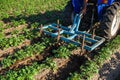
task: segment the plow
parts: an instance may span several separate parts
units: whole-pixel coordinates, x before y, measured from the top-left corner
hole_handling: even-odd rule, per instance
[[[45,33],[43,34],[48,35],[54,38],[57,38],[57,42],[62,41],[66,42],[67,43],[71,43],[77,46],[80,46],[82,50],[84,49],[88,51],[91,51],[95,49],[103,43],[108,40],[108,41],[112,39],[116,36],[118,31],[119,31],[120,17],[120,2],[115,0],[100,0],[96,1],[92,0],[86,1],[88,0],[79,1],[81,0],[73,0],[71,1],[73,9],[72,16],[73,17],[72,24],[71,26],[64,26],[60,24],[59,20],[58,19],[57,24],[54,23],[46,26],[42,26],[41,24],[40,30],[40,34]],[[85,31],[81,31],[80,28],[81,20],[84,16],[83,10],[84,10],[89,6],[94,6],[93,10],[90,11],[93,11],[91,19],[91,23],[92,25],[89,30]],[[95,35],[95,29],[93,25],[94,16],[96,16],[93,14],[97,14],[98,18],[100,25],[100,27],[99,25],[101,32],[99,33],[104,33],[100,36]],[[97,13],[95,11],[96,7],[97,9]],[[92,33],[89,32],[92,31]]]

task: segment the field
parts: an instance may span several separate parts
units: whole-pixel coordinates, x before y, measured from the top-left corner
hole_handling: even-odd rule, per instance
[[[68,25],[69,25],[69,17],[65,18],[66,16],[63,14],[68,14],[70,13],[66,11],[66,6],[68,5],[69,1],[70,0],[15,0],[1,0],[0,3],[0,80],[84,80],[90,80],[95,73],[98,73],[98,69],[103,65],[104,61],[110,59],[110,56],[114,53],[118,51],[120,51],[120,35],[119,35],[113,40],[107,43],[106,43],[94,51],[92,52],[85,52],[85,54],[81,56],[80,51],[81,53],[81,48],[73,45],[71,44],[67,44],[61,41],[62,42],[57,42],[56,37],[55,39],[45,35],[40,35],[40,30],[38,29],[42,23],[44,25],[55,22],[55,24],[59,18],[61,24]]]

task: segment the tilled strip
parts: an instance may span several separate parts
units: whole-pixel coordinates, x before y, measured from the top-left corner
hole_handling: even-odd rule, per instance
[[[9,67],[8,67],[4,69],[1,68],[0,73],[1,74],[3,75],[4,74],[9,70],[15,70],[19,68],[21,68],[21,65],[23,67],[24,66],[33,64],[31,63],[34,62],[38,61],[39,63],[43,61],[48,57],[52,56],[51,51],[54,46],[58,46],[56,45],[53,46],[51,46],[47,48],[42,52],[44,53],[33,55],[35,56],[28,57],[21,60],[16,61],[14,64]]]
[[[6,34],[11,32],[15,30],[22,30],[22,29],[27,27],[29,25],[26,24],[24,25],[20,25],[17,27],[12,27],[4,30],[5,35]]]
[[[4,50],[0,50],[0,61],[2,60],[2,56],[3,57],[6,55],[14,53],[14,51],[21,49],[23,47],[31,44],[31,41],[26,39],[23,43],[16,47],[11,47]]]
[[[82,60],[86,58],[82,58],[84,57],[81,58],[82,57],[77,55],[80,55],[80,50],[73,50],[72,53],[71,57],[72,56],[74,56],[67,59],[58,58],[54,58],[53,60],[57,65],[57,70],[54,71],[50,69],[45,69],[41,71],[37,74],[34,76],[35,80],[63,80],[69,76],[70,74],[69,73],[77,69],[79,69],[79,66],[83,63]]]

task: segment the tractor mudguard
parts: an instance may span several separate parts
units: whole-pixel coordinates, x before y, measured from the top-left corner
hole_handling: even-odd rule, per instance
[[[98,8],[98,17],[100,21],[102,17],[102,16],[105,11],[105,7],[112,5],[112,3],[116,0],[105,0],[108,2],[105,4],[101,2],[106,1],[104,0],[98,0],[97,4],[98,4],[97,10]]]

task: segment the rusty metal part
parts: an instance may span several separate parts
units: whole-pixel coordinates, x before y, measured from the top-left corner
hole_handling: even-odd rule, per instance
[[[58,18],[57,23],[57,28],[61,27],[60,26],[60,22]]]
[[[85,34],[83,37],[81,48],[81,56],[84,52],[84,48],[85,44]]]
[[[43,25],[41,23],[40,28],[40,37],[43,31]]]
[[[59,42],[60,38],[60,29],[58,29],[58,31],[57,42]]]

